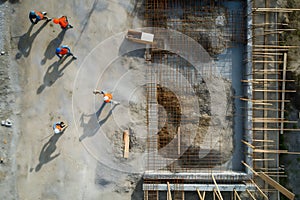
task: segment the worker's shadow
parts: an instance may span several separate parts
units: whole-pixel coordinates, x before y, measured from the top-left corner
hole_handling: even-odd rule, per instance
[[[42,66],[43,65],[46,63],[47,59],[51,59],[55,56],[56,52],[56,48],[57,48],[61,45],[66,32],[66,29],[62,29],[58,36],[51,41],[47,47],[46,51],[44,53],[44,57],[41,62]]]
[[[58,61],[56,61],[51,65],[48,68],[44,76],[43,80],[43,84],[39,86],[39,87],[37,90],[37,94],[39,94],[47,87],[49,87],[53,85],[59,78],[63,76],[64,73],[63,72],[66,68],[67,66],[71,64],[74,59],[73,58],[73,57],[66,63],[60,69],[60,67],[62,64],[69,56],[66,56],[64,57]]]
[[[51,155],[55,152],[56,148],[56,144],[58,140],[62,135],[64,133],[59,133],[61,134],[54,134],[49,140],[43,147],[40,153],[39,158],[39,164],[36,166],[35,171],[37,172],[41,169],[43,165],[49,162],[54,159],[60,155],[60,153],[58,153],[53,156]]]
[[[81,141],[87,137],[92,137],[97,133],[99,129],[108,119],[112,114],[113,110],[115,109],[118,104],[115,104],[111,109],[104,119],[100,120],[99,119],[100,116],[104,108],[107,103],[103,103],[96,113],[91,114],[87,115],[86,114],[82,114],[80,120],[80,126],[83,127],[83,135],[80,136],[79,141]],[[85,117],[89,117],[89,119],[87,123],[84,123],[84,119]],[[100,125],[95,128],[92,127],[95,127],[95,123],[97,123]],[[96,118],[94,117],[96,114]]]
[[[33,30],[34,24],[31,24],[31,25],[28,30],[27,33],[23,34],[20,38],[18,44],[18,48],[19,52],[16,55],[16,59],[20,59],[22,56],[22,55],[27,58],[30,53],[32,47],[33,41],[34,41],[36,37],[47,24],[49,22],[45,21],[38,29],[35,33],[31,34],[32,30]]]

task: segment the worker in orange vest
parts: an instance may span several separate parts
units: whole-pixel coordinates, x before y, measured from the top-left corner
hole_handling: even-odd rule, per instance
[[[115,104],[117,105],[121,103],[116,101],[115,101],[111,98],[113,98],[112,94],[104,91],[100,91],[95,89],[93,92],[95,94],[101,94],[103,95],[103,99],[105,103],[110,103]]]
[[[64,130],[69,126],[64,123],[65,122],[60,121],[62,122],[57,122],[53,124],[53,129],[55,134],[63,133],[64,131]]]
[[[71,51],[69,47],[65,45],[61,45],[63,46],[56,48],[56,55],[61,59],[64,55],[69,56],[73,56],[73,59],[77,59],[77,57],[72,54],[74,53],[71,53]]]
[[[64,29],[73,28],[73,26],[69,24],[67,17],[68,16],[61,16],[63,17],[53,19],[53,21],[55,24],[59,24],[63,30]]]
[[[49,18],[45,15],[47,15],[47,12],[42,12],[34,10],[32,11],[30,11],[29,16],[29,18],[32,24],[36,24],[41,20],[46,20],[47,22],[51,21],[51,18]]]

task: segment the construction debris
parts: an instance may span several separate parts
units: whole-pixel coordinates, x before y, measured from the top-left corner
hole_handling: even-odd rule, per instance
[[[12,121],[9,119],[5,119],[7,120],[2,120],[1,123],[1,125],[7,127],[11,127],[12,125]]]

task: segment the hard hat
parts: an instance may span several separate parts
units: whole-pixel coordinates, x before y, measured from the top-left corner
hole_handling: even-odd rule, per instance
[[[104,102],[105,101],[109,100],[109,97],[108,96],[104,96],[103,100],[104,98]]]
[[[30,11],[30,15],[35,15],[35,12],[34,11]]]
[[[55,134],[59,134],[61,131],[59,129],[55,128],[54,131]]]
[[[60,23],[59,22],[59,19],[55,18],[54,20],[53,18],[53,22],[56,24]]]
[[[58,47],[57,49],[56,47],[56,53],[59,53],[61,50],[62,49]]]

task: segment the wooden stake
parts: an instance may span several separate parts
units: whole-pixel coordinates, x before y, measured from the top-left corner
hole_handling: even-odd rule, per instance
[[[178,154],[179,156],[181,152],[180,147],[181,142],[180,135],[180,125],[178,128],[177,134],[178,132],[177,136],[178,142],[177,147],[178,145]]]
[[[167,182],[167,186],[168,190],[167,195],[167,200],[172,200],[171,189],[170,191],[170,186],[169,182]]]
[[[255,175],[258,175],[258,173],[247,164],[243,161],[242,160],[242,164],[243,164],[251,171],[253,171],[251,172]]]
[[[286,74],[287,62],[287,53],[284,53],[284,58],[283,73],[283,80],[287,79],[286,78]],[[281,104],[281,118],[284,118],[284,105],[285,107],[284,100]],[[284,124],[284,122],[281,122],[281,127],[280,134],[283,134]],[[285,88],[285,81],[283,81],[282,85],[282,89],[284,92]],[[285,98],[285,94],[286,93],[282,92],[282,97],[281,97],[283,101]]]
[[[300,46],[284,46],[270,45],[253,45],[253,47],[262,48],[266,48],[264,47],[271,48],[299,48]]]
[[[273,143],[275,141],[273,140],[265,140],[253,139],[253,142],[268,142]]]
[[[200,199],[201,200],[205,200],[205,190],[203,193],[203,197],[201,194],[198,188],[197,191],[198,195]]]
[[[242,142],[243,143],[250,147],[250,148],[255,149],[255,148],[256,147],[251,144],[243,140],[241,140]]]
[[[252,128],[252,131],[278,131],[282,129],[279,128],[263,128],[255,127],[257,128]],[[300,129],[283,129],[285,131],[300,131]]]
[[[235,197],[239,198],[238,199],[238,200],[242,200],[241,199],[237,191],[234,189],[234,193]]]
[[[283,63],[283,61],[279,61],[281,60],[278,61],[276,59],[275,61],[267,60],[266,61],[262,60],[252,60],[253,63]]]
[[[254,149],[253,152],[258,153],[267,153],[282,154],[287,154],[300,155],[300,152],[288,152],[288,150],[270,150],[258,149]]]
[[[251,178],[250,180],[252,183],[263,196],[264,198],[268,200],[268,197],[267,196],[260,188]]]
[[[251,192],[247,189],[246,190],[247,192],[253,200],[257,200],[256,199]]]
[[[269,159],[265,158],[267,159],[253,159],[253,161],[274,161],[276,159]]]
[[[148,191],[146,189],[144,192],[144,200],[148,200]]]
[[[218,193],[220,200],[223,200],[221,193],[215,179],[213,174],[212,173],[212,178],[218,192]]]
[[[296,90],[277,90],[263,89],[253,89],[254,92],[296,92]]]
[[[130,157],[129,156],[129,131],[127,130],[126,129],[123,133],[124,147],[124,153],[123,157],[126,158]]]
[[[250,80],[241,80],[241,82],[247,82],[258,83],[266,81],[269,82],[284,82],[282,81],[289,82],[295,82],[295,80],[289,80],[275,79],[254,79]]]

